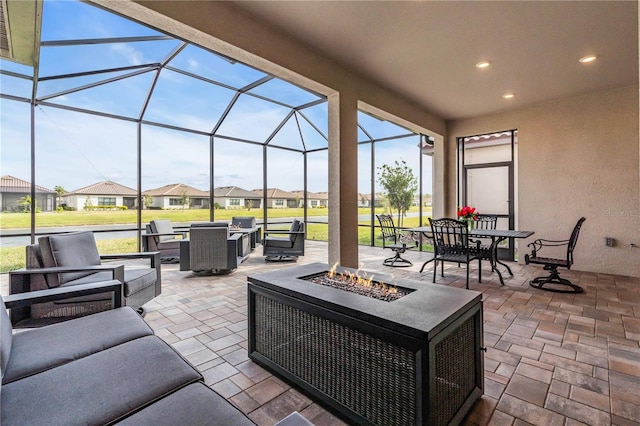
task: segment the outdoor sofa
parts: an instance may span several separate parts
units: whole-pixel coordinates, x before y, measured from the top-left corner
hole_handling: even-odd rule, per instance
[[[204,384],[202,375],[172,347],[156,336],[144,320],[130,307],[121,307],[122,285],[117,279],[103,282],[10,295],[0,300],[0,422],[3,426],[20,425],[124,424],[137,425],[145,424],[162,425],[254,425],[244,414]],[[5,306],[13,308],[48,300],[104,293],[112,291],[115,309],[59,323],[14,334]]]

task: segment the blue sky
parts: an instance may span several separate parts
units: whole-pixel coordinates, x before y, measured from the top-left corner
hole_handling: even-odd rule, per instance
[[[36,184],[49,188],[60,185],[69,191],[107,179],[137,188],[136,155],[137,126],[135,122],[108,118],[39,105],[36,109]],[[235,90],[266,76],[263,72],[238,63],[233,63],[196,46],[188,45],[168,65],[185,73],[164,68],[160,73],[142,119],[206,133],[210,133],[235,95]],[[205,190],[209,187],[209,136],[142,124],[142,190],[173,183],[183,183]],[[141,69],[41,81],[37,91],[37,98],[62,106],[87,109],[134,119],[139,118],[147,95],[155,77],[153,70],[95,87],[77,91],[72,89],[145,69]],[[40,78],[119,67],[141,66],[160,62],[183,42],[176,40],[154,41],[82,45],[81,46],[41,47]],[[293,108],[317,100],[319,96],[278,79],[274,79],[253,89],[249,93],[275,100],[277,104],[242,93],[215,134],[263,143]],[[87,4],[74,1],[44,1],[42,41],[164,35],[153,30]],[[1,99],[0,172],[29,180],[29,106],[25,103]],[[214,186],[236,185],[247,189],[262,188],[262,146],[215,139]],[[323,103],[300,111],[289,119],[271,141],[269,145],[300,149],[313,149],[327,147],[327,105]],[[303,157],[301,153],[269,148],[267,152],[268,168],[267,186],[289,190],[302,189]],[[376,143],[376,165],[404,159],[418,174],[418,136]],[[309,191],[327,191],[327,152],[308,154]],[[375,139],[409,133],[402,127],[359,113],[359,122]],[[1,93],[26,98],[30,98],[31,82],[1,74]],[[370,193],[370,148],[361,146],[358,185],[360,192]],[[32,68],[1,60],[0,69],[31,76]],[[425,191],[431,192],[431,161],[425,156]],[[184,74],[189,73],[222,83],[222,87]],[[359,140],[366,140],[365,134],[359,131]]]

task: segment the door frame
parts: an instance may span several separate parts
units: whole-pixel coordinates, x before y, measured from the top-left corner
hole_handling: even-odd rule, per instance
[[[491,132],[490,134],[510,132],[511,146],[511,161],[506,161],[479,163],[467,165],[464,162],[464,143],[465,139],[483,135],[466,136],[457,138],[458,160],[458,172],[457,176],[460,181],[458,187],[458,198],[460,205],[467,205],[467,182],[469,170],[502,167],[507,167],[508,179],[507,186],[508,184],[508,214],[497,214],[498,218],[508,218],[508,230],[515,230],[515,175],[514,171],[515,165],[515,139],[516,129],[506,131],[500,132]],[[498,248],[498,258],[506,260],[515,260],[515,243],[513,238],[509,238],[507,248]]]

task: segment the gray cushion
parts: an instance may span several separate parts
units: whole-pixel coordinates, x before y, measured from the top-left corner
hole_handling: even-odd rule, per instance
[[[94,236],[91,231],[85,231],[83,232],[75,232],[66,234],[54,235],[39,238],[39,244],[43,261],[46,266],[57,266],[61,267],[68,266],[72,267],[83,266],[100,265],[101,263]],[[59,282],[62,284],[91,274],[91,272],[78,272],[76,273],[69,273],[59,274]],[[48,264],[52,259],[52,265]]]
[[[196,383],[187,386],[127,418],[117,424],[136,426],[140,425],[169,426],[177,425],[202,426],[208,425],[233,426],[255,425],[244,414],[227,401],[205,385],[201,383]]]
[[[298,219],[294,219],[290,228],[290,232],[298,232],[302,230],[303,222],[299,221]],[[299,236],[299,234],[291,234],[290,233],[289,238],[292,244]]]
[[[41,328],[33,329],[16,334],[13,339],[12,356],[4,371],[3,384],[23,378],[75,360],[140,337],[152,335],[153,331],[141,317],[131,308],[127,307],[103,312],[75,319]]]
[[[174,233],[173,227],[170,220],[151,220],[150,223],[152,233],[165,234],[170,234]],[[175,239],[175,235],[162,235],[157,237],[157,241],[161,242],[164,241]]]
[[[170,239],[172,240],[163,241],[159,242],[157,246],[159,250],[165,251],[168,250],[177,250],[179,251],[181,239]]]
[[[155,284],[157,280],[157,273],[155,268],[138,268],[134,269],[124,269],[124,285],[123,291],[125,298],[147,287]],[[65,284],[65,286],[75,285],[103,281],[107,281],[113,279],[111,271],[103,271],[77,279],[72,282]]]
[[[269,247],[290,248],[292,247],[292,243],[289,237],[282,237],[268,236],[266,237],[265,238],[265,245]]]
[[[0,379],[4,377],[8,363],[10,360],[10,356],[12,348],[12,326],[4,303],[0,295]]]
[[[1,398],[3,426],[18,425],[46,425],[103,424],[115,421],[171,393],[176,389],[202,379],[201,375],[172,348],[156,336],[142,337],[48,370],[2,386]]]

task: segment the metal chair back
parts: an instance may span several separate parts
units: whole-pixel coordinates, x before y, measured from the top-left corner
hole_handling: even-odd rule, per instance
[[[388,239],[393,244],[397,244],[399,239],[392,217],[389,215],[384,214],[382,215],[376,215],[379,222],[382,234],[383,242],[383,248],[386,248]]]
[[[429,219],[432,230],[434,241],[435,256],[460,255],[465,255],[468,261],[469,255],[469,239],[468,228],[464,222],[449,218],[435,219]]]
[[[569,269],[573,263],[573,252],[576,245],[582,224],[586,221],[586,217],[581,217],[576,224],[572,232],[571,236],[569,240],[567,252],[567,263]]]
[[[493,215],[487,215],[477,214],[475,221],[475,225],[474,225],[476,229],[496,229],[497,221],[497,216]]]

